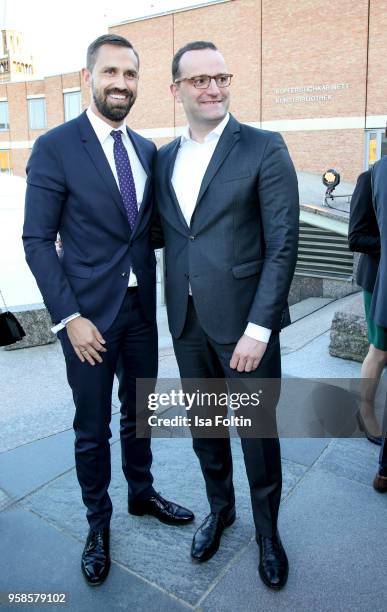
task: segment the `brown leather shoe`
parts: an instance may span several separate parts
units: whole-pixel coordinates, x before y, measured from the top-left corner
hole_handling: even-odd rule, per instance
[[[385,476],[381,476],[378,472],[375,477],[373,482],[373,486],[375,490],[381,493],[386,493],[387,491],[387,477]]]

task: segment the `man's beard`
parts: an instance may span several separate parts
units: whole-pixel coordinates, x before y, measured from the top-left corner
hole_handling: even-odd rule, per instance
[[[129,90],[120,90],[116,89],[106,90],[102,93],[98,92],[93,86],[92,91],[94,101],[98,110],[105,118],[115,122],[122,121],[128,114],[136,99],[135,95]],[[113,102],[108,100],[108,94],[119,94],[127,96],[126,100],[118,102],[115,107]]]

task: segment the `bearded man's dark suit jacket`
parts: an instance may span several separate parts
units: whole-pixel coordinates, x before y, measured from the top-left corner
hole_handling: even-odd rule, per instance
[[[359,175],[356,186],[351,199],[348,237],[350,250],[361,253],[359,260],[356,277],[357,284],[367,291],[372,293],[374,289],[380,258],[380,237],[379,230],[372,201],[371,176],[371,171],[367,170]]]
[[[65,329],[59,333],[66,361],[68,379],[73,392],[76,409],[74,424],[76,436],[76,466],[90,525],[95,528],[106,527],[111,516],[111,503],[107,491],[110,478],[110,438],[111,387],[115,371],[120,380],[122,460],[130,497],[145,497],[152,493],[150,440],[135,439],[135,377],[153,378],[157,377],[157,333],[155,319],[155,255],[151,247],[149,230],[153,203],[151,170],[156,150],[155,145],[128,129],[128,134],[147,176],[143,198],[135,226],[131,232],[120,192],[106,157],[85,112],[79,117],[47,132],[35,142],[27,168],[27,187],[23,238],[27,261],[34,275],[52,319],[56,323],[76,312],[93,321],[107,342],[108,352],[103,354],[103,364],[82,364],[74,352]],[[129,297],[128,280],[131,267],[137,276],[139,291]],[[63,245],[63,259],[59,259],[54,248],[58,231]]]
[[[297,177],[285,144],[280,134],[256,129],[240,123],[231,115],[205,173],[189,228],[184,219],[171,182],[174,166],[180,143],[180,138],[164,146],[158,152],[155,176],[156,200],[165,242],[166,292],[169,325],[182,378],[226,377],[271,378],[281,377],[278,331],[289,322],[287,299],[297,257],[299,210]],[[281,490],[281,467],[278,439],[242,439],[247,473],[250,484],[254,516],[257,532],[270,535],[275,531]],[[194,449],[199,458],[206,483],[208,497],[212,511],[220,512],[232,506],[234,501],[230,444],[228,439],[210,440],[194,438]],[[248,321],[273,330],[262,363],[255,372],[240,374],[228,366],[236,343],[244,333]],[[189,298],[189,284],[192,292],[192,302]],[[216,353],[216,363],[211,359]]]

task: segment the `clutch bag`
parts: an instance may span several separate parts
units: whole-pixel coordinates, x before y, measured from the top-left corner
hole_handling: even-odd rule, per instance
[[[0,312],[0,346],[6,346],[14,343],[22,339],[26,335],[24,330],[22,326],[13,313],[7,310],[5,305],[6,311],[4,312]],[[0,291],[1,298],[3,296]]]

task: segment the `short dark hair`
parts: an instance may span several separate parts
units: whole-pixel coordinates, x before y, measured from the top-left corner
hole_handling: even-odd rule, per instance
[[[86,65],[88,70],[92,71],[96,62],[96,59],[99,48],[104,45],[114,45],[128,48],[132,50],[136,57],[139,65],[139,57],[138,53],[134,48],[132,44],[125,38],[119,35],[113,34],[106,34],[100,36],[92,42],[89,46],[87,50]]]
[[[196,50],[210,49],[216,51],[218,50],[214,43],[206,41],[195,41],[188,43],[177,51],[174,56],[172,62],[172,80],[175,81],[180,75],[180,71],[179,67],[180,61],[182,57],[185,53],[189,51]]]

